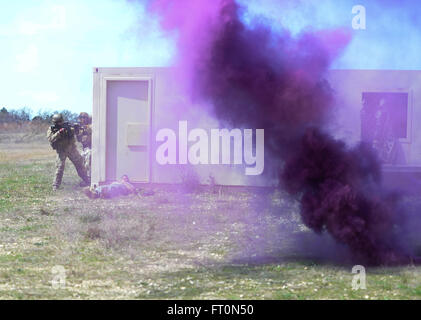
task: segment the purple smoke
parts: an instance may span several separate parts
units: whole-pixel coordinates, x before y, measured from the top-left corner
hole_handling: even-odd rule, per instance
[[[300,201],[302,221],[316,233],[328,231],[335,240],[346,245],[350,248],[358,262],[374,265],[404,263],[409,262],[409,258],[400,245],[397,232],[401,227],[398,196],[382,191],[379,163],[369,147],[362,145],[350,150],[343,142],[334,139],[326,133],[334,115],[333,93],[324,76],[330,64],[350,40],[349,34],[342,30],[305,33],[294,39],[286,30],[276,34],[262,22],[248,28],[241,20],[242,8],[234,0],[216,1],[176,1],[181,6],[174,6],[174,1],[155,1],[154,9],[162,15],[164,27],[179,30],[179,49],[178,64],[183,67],[183,74],[194,99],[213,106],[213,112],[219,120],[235,127],[265,128],[265,147],[268,152],[264,166],[278,170],[281,183],[288,192]],[[187,16],[189,4],[194,10]],[[197,26],[194,21],[200,22]]]

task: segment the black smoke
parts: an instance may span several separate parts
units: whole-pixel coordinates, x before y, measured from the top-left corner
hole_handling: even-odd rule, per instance
[[[333,91],[324,77],[334,56],[331,46],[340,45],[347,41],[336,41],[343,35],[339,32],[302,34],[299,38],[293,38],[287,32],[275,33],[263,23],[250,28],[241,21],[241,7],[234,1],[223,1],[217,26],[213,30],[210,44],[195,63],[193,83],[195,99],[212,103],[216,118],[235,127],[265,128],[265,147],[268,151],[265,167],[277,168],[282,186],[300,202],[302,222],[317,233],[329,232],[335,240],[348,246],[352,251],[356,261],[370,265],[409,263],[410,259],[400,239],[404,221],[398,195],[387,192],[382,188],[380,166],[375,155],[369,147],[362,144],[352,149],[329,135],[325,130],[334,115]]]

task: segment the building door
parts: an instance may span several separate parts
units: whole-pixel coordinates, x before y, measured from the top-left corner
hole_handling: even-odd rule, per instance
[[[106,97],[106,117],[107,121],[106,132],[106,179],[108,182],[117,180],[123,175],[127,174],[132,182],[149,182],[150,178],[150,142],[151,120],[151,98],[150,81],[136,80],[107,80]]]

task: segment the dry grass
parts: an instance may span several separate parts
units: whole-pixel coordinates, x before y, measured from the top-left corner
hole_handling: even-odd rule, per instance
[[[0,171],[0,298],[7,299],[252,299],[416,299],[421,297],[421,268],[412,266],[393,268],[368,268],[367,290],[352,291],[351,286],[351,266],[339,262],[338,248],[325,237],[316,237],[300,224],[296,204],[290,201],[281,192],[262,193],[226,190],[216,194],[208,190],[193,194],[156,188],[153,196],[139,198],[130,196],[114,200],[88,200],[77,186],[78,179],[74,169],[68,165],[65,173],[63,189],[56,193],[49,191],[54,169],[54,154],[42,139],[37,143],[5,143],[5,138],[1,146]],[[53,278],[52,267],[62,265],[66,271],[66,287],[55,290],[50,282]]]
[[[35,132],[29,131],[10,133],[5,133],[0,131],[0,163],[27,162],[32,162],[41,160],[45,161],[54,159],[55,153],[51,148],[47,142],[46,135],[46,129],[42,132]]]
[[[0,123],[0,134],[11,135],[24,133],[24,134],[28,135],[45,134],[48,128],[49,124],[41,122],[35,121],[27,121],[25,122],[18,122]]]

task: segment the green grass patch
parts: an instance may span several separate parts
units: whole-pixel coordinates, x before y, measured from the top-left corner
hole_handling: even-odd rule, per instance
[[[0,213],[9,210],[17,208],[21,209],[29,206],[33,206],[45,202],[46,197],[51,191],[51,180],[50,176],[53,169],[52,164],[39,163],[29,164],[20,164],[0,163],[0,194],[2,195],[0,198]]]
[[[285,200],[274,202],[283,194],[260,195],[242,191],[221,194],[204,191],[195,193],[171,192],[157,189],[155,195],[146,197],[124,197],[114,200],[89,200],[78,186],[79,179],[70,161],[66,166],[62,187],[56,194],[50,191],[54,173],[54,159],[0,164],[0,299],[421,299],[421,268],[412,266],[385,268],[367,268],[367,290],[352,290],[352,266],[346,266],[311,258],[296,252],[285,253],[290,244],[291,227],[296,232],[302,227],[296,214],[297,206]],[[54,289],[51,283],[55,266],[61,266],[65,269],[66,283],[64,288]],[[270,256],[269,262],[260,262],[252,257],[258,254]],[[255,201],[268,204],[264,212],[256,211]],[[279,232],[280,217],[292,225]],[[264,241],[277,238],[277,242]],[[232,258],[241,256],[240,262]]]

